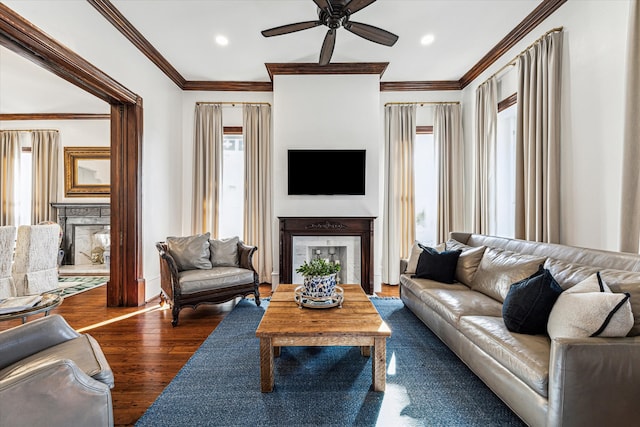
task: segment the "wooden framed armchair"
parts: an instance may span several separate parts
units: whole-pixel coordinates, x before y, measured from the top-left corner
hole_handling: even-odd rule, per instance
[[[216,256],[217,250],[213,248],[218,240],[208,240],[208,234],[200,236],[200,242],[205,235],[212,248],[210,253],[208,248],[201,247],[198,254],[194,255],[194,251],[184,251],[184,245],[175,244],[173,251],[168,237],[166,242],[157,242],[156,247],[159,252],[161,276],[161,301],[169,303],[172,309],[172,325],[177,327],[179,312],[185,307],[197,308],[200,304],[216,304],[226,302],[238,297],[244,297],[251,294],[255,296],[256,305],[260,306],[259,282],[257,273],[252,264],[252,257],[257,247],[247,245],[235,238],[233,244],[237,245],[237,261],[233,263],[216,262]],[[199,256],[204,263],[192,262],[193,258]],[[203,256],[209,253],[211,264],[207,263]],[[176,239],[193,239],[199,236],[191,236]],[[229,245],[229,240],[225,241],[228,249]]]

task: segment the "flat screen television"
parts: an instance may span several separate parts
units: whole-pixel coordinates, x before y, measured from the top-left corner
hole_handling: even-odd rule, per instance
[[[365,195],[366,167],[366,150],[340,149],[293,149],[288,151],[288,195]]]

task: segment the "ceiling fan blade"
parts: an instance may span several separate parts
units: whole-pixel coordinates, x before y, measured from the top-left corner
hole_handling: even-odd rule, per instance
[[[281,35],[299,31],[311,28],[322,25],[322,21],[306,21],[304,22],[294,23],[272,28],[270,29],[264,30],[260,33],[265,37],[268,37]]]
[[[332,13],[332,6],[329,0],[314,0],[314,1],[319,8],[325,11],[330,14]]]
[[[370,25],[357,22],[349,22],[344,25],[345,29],[361,37],[373,42],[388,46],[393,46],[398,39],[398,36],[385,30]]]
[[[324,40],[321,51],[319,61],[319,65],[326,65],[330,62],[335,45],[336,35],[336,29],[330,29],[327,33]]]
[[[368,6],[377,0],[352,0],[345,5],[343,10],[345,10],[350,14],[352,14]]]

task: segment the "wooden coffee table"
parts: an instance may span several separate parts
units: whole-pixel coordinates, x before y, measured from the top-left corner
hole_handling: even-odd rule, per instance
[[[256,335],[260,340],[260,371],[262,392],[272,392],[274,387],[274,357],[279,356],[281,346],[360,346],[362,356],[370,357],[373,346],[372,372],[372,382],[374,391],[384,391],[386,382],[386,338],[391,336],[391,332],[363,290],[360,285],[340,285],[344,290],[344,301],[341,308],[300,308],[294,298],[294,289],[300,285],[280,284],[272,296],[266,311],[256,331]]]

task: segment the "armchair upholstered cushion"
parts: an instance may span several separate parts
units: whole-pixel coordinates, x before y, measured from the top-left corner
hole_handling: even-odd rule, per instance
[[[226,261],[219,261],[209,269],[194,269],[180,270],[173,254],[167,243],[163,242],[155,243],[159,252],[161,272],[162,301],[170,303],[172,310],[172,325],[177,327],[180,310],[185,307],[191,307],[195,309],[199,304],[215,304],[229,301],[237,297],[243,297],[254,293],[256,305],[260,305],[260,301],[258,275],[252,264],[252,255],[258,248],[246,245],[237,238],[221,241],[215,241],[213,251],[218,251]],[[233,261],[233,266],[226,265],[218,267],[218,262],[225,264]],[[227,246],[234,244],[235,251]],[[218,242],[223,242],[218,248]]]
[[[210,245],[211,263],[213,267],[239,267],[238,252],[239,237],[233,237],[231,238],[221,240],[215,239],[210,240]]]
[[[11,272],[13,255],[14,251],[16,232],[16,228],[13,226],[0,226],[0,299],[16,296],[16,292]]]
[[[113,426],[112,402],[110,390],[114,385],[114,376],[98,343],[90,335],[78,334],[60,315],[51,315],[35,320],[0,333],[0,423],[4,426],[41,425],[54,426],[84,425],[99,426]]]
[[[210,246],[209,241],[210,233],[206,233],[183,237],[167,237],[167,245],[180,271],[196,269],[209,269],[212,267],[210,259]]]
[[[58,285],[58,256],[60,229],[59,224],[48,224],[46,225],[33,225],[29,226],[23,225],[18,228],[14,263],[12,267],[12,274],[17,296],[38,294],[56,289]]]

